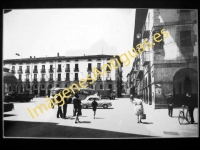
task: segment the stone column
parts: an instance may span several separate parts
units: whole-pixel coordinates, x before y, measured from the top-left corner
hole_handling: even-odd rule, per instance
[[[38,84],[38,96],[40,96],[40,89],[41,87],[40,86],[42,85]]]

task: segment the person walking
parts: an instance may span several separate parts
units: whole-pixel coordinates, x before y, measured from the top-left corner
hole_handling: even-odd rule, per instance
[[[186,93],[185,101],[185,105],[189,106],[188,107],[189,114],[191,118],[191,122],[192,124],[196,121],[194,121],[193,111],[194,113],[194,108],[195,108],[193,99],[190,93]]]
[[[58,101],[57,106],[58,104],[57,117],[58,118],[62,118],[63,117],[62,112],[62,106],[61,97],[59,96],[57,96],[56,100]],[[59,92],[58,90],[57,95]]]
[[[63,106],[63,117],[61,118],[66,119],[67,108],[68,102],[68,100],[65,96],[64,100],[65,104]]]
[[[82,115],[81,109],[82,105],[81,104],[81,99],[80,101],[79,97],[77,93],[75,94],[74,103],[73,101],[74,105],[76,118],[75,123],[78,123],[79,121],[79,116]]]
[[[137,115],[138,122],[136,123],[142,123],[141,119],[141,115],[144,113],[144,109],[143,104],[141,99],[136,99],[131,102],[135,105],[134,106],[135,115]]]
[[[94,118],[95,120],[96,111],[96,107],[97,109],[98,104],[95,99],[94,100],[91,105],[92,105],[94,113]]]
[[[173,104],[174,106],[173,101],[174,101],[171,93],[169,93],[169,97],[167,98],[168,108],[168,114],[171,118],[173,115]]]

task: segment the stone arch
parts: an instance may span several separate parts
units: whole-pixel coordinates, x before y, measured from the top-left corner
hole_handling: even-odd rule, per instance
[[[172,73],[175,73],[173,77],[173,94],[175,98],[176,102],[177,105],[180,106],[184,104],[185,96],[187,92],[191,93],[193,97],[197,98],[198,88],[197,75],[197,71],[195,69],[189,68],[178,68]]]
[[[169,81],[173,81],[175,74],[182,69],[190,69],[197,73],[197,70],[192,68],[187,68],[183,66],[184,67],[180,67],[174,70],[170,76]]]

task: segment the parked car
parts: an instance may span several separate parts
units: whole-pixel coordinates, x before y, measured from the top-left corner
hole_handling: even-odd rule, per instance
[[[10,92],[12,93],[7,93],[5,96],[5,100],[3,101],[8,102],[18,101],[23,102],[28,102],[34,98],[34,94],[25,93],[21,93],[19,94],[15,92]]]
[[[87,108],[92,107],[91,104],[93,102],[94,98],[98,104],[97,108],[98,107],[103,107],[105,109],[112,106],[112,102],[110,100],[106,100],[102,99],[100,101],[99,96],[91,95],[90,97],[89,95],[86,99],[81,101],[82,103],[82,108]]]
[[[4,112],[12,111],[14,108],[14,104],[13,103],[9,103],[3,102],[4,106]]]

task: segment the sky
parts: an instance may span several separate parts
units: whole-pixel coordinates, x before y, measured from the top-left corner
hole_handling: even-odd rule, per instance
[[[3,60],[8,59],[30,58],[30,56],[41,57],[50,57],[57,56],[57,52],[61,56],[76,56],[104,54],[111,55],[120,55],[132,49],[135,19],[135,9],[86,9],[82,8],[76,9],[73,8],[69,9],[15,9],[8,13],[4,14],[3,19]],[[126,80],[126,76],[131,70],[132,65],[123,67],[123,80]],[[17,52],[20,56],[15,55]],[[131,60],[131,65],[133,61]]]

